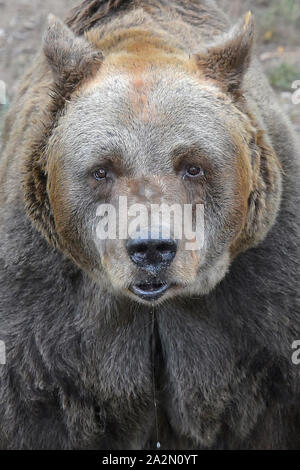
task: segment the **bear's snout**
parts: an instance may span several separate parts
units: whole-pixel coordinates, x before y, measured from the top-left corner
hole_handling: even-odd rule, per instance
[[[171,238],[169,239],[146,239],[138,238],[128,240],[126,244],[126,248],[129,256],[133,263],[144,270],[151,273],[159,273],[171,264],[175,257],[177,249],[177,242]]]

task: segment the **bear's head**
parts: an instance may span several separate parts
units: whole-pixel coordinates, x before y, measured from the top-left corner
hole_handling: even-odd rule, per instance
[[[64,24],[52,17],[44,42],[44,52],[53,75],[53,87],[42,138],[34,146],[27,163],[24,187],[28,214],[50,243],[62,250],[94,278],[118,295],[126,295],[140,302],[157,302],[177,295],[206,294],[224,277],[232,261],[237,255],[262,241],[273,224],[279,207],[281,190],[280,167],[271,144],[251,111],[251,99],[244,90],[245,75],[250,65],[254,29],[252,17],[249,13],[240,23],[196,55],[190,55],[169,43],[165,37],[140,28],[120,30],[102,38],[97,29],[87,32],[84,37],[78,37]]]

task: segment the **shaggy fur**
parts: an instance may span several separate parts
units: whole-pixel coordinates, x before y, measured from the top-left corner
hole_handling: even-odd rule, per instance
[[[164,449],[300,449],[299,366],[292,364],[292,343],[300,338],[299,263],[299,151],[296,139],[255,59],[252,59],[253,21],[249,14],[233,28],[213,0],[85,0],[63,23],[51,17],[42,50],[24,78],[5,123],[0,171],[0,339],[6,343],[7,365],[0,365],[0,449],[148,449],[155,446],[156,431],[153,383],[156,388],[159,439]],[[127,195],[131,202],[142,202],[151,188],[151,202],[205,202],[209,232],[203,253],[184,252],[181,244],[165,279],[177,282],[161,301],[149,305],[130,293],[130,283],[141,275],[127,257],[124,240],[97,245],[91,232],[96,204],[105,200],[115,204],[119,195]],[[112,183],[100,188],[91,176],[91,169],[100,163],[101,153],[107,152],[100,165],[108,165]],[[187,162],[204,167],[206,178],[196,184],[179,178]],[[118,142],[118,153],[112,142]]]

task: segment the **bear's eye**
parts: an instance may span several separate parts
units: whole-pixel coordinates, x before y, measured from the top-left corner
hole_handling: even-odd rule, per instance
[[[96,170],[95,170],[93,175],[95,179],[99,181],[100,180],[101,180],[105,179],[107,175],[107,171],[105,169],[101,168],[100,168]]]
[[[186,170],[186,176],[191,177],[203,176],[204,174],[204,170],[202,168],[195,166],[191,165],[193,166],[189,166]]]

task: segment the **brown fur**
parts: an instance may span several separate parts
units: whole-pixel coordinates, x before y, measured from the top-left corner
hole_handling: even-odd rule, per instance
[[[212,0],[87,0],[70,15],[66,25],[50,17],[42,51],[23,81],[5,124],[3,154],[0,164],[0,245],[1,335],[9,346],[9,365],[0,372],[0,448],[146,448],[154,446],[153,386],[157,392],[159,429],[165,448],[290,448],[299,446],[299,430],[297,410],[299,379],[290,359],[292,341],[300,335],[297,275],[299,268],[297,177],[298,152],[294,137],[252,55],[254,24],[249,14],[233,28]],[[131,239],[99,239],[96,234],[100,208],[107,203],[117,211],[120,196],[127,196],[128,204],[190,204],[194,212],[198,203],[205,206],[205,244],[197,251],[185,249],[185,238],[167,240],[172,247],[172,260],[162,267],[136,263],[129,249]],[[150,301],[136,292],[134,286],[166,285],[163,295]],[[201,170],[197,175],[189,173],[194,165]],[[99,169],[104,170],[105,178],[96,176]]]
[[[51,243],[64,249],[64,237],[60,240],[52,212],[54,206],[57,211],[57,220],[68,222],[64,210],[60,216],[61,196],[52,190],[52,205],[48,201],[46,163],[43,156],[47,140],[51,135],[66,101],[76,92],[81,93],[89,88],[95,87],[106,75],[110,75],[115,70],[121,70],[132,75],[133,83],[138,81],[137,94],[132,95],[131,104],[135,112],[141,112],[141,120],[150,122],[156,120],[156,111],[147,99],[147,90],[151,90],[151,82],[147,81],[141,89],[141,75],[149,69],[167,67],[179,68],[196,77],[200,84],[210,86],[215,94],[226,100],[228,91],[237,102],[237,108],[242,110],[241,123],[245,120],[245,106],[241,92],[242,81],[250,62],[250,53],[253,41],[254,24],[249,13],[241,23],[236,26],[228,39],[220,39],[220,45],[209,46],[206,51],[191,58],[175,46],[171,46],[163,39],[144,29],[131,28],[127,31],[115,31],[103,38],[99,36],[98,29],[87,31],[85,37],[93,47],[89,47],[78,38],[76,47],[78,51],[78,63],[68,68],[67,51],[59,69],[55,69],[56,82],[53,87],[52,103],[49,109],[47,120],[44,124],[44,136],[35,144],[26,164],[27,172],[25,183],[26,204],[29,215]],[[264,168],[269,168],[268,173],[276,174],[277,181],[279,176],[277,159],[271,147],[264,142],[263,133],[256,131],[260,136],[255,142],[254,155],[262,155],[263,160],[256,156],[254,160],[252,191],[248,195],[247,182],[250,176],[247,162],[249,158],[246,149],[242,151],[243,141],[238,142],[238,146],[241,150],[241,158],[237,162],[236,174],[240,182],[237,189],[237,199],[239,207],[233,208],[233,218],[230,224],[235,222],[240,226],[231,251],[235,255],[261,240],[265,236],[264,223],[267,213],[271,208],[266,204],[264,187],[268,184],[268,191],[273,189],[264,179],[267,174]],[[51,48],[44,51],[50,64],[55,59],[56,49],[60,45],[55,43],[57,34],[55,23],[53,19],[47,35]],[[80,250],[78,245],[69,252],[78,259]],[[65,27],[65,38],[71,44],[73,40]],[[65,239],[70,229],[61,227],[60,233],[65,232]],[[261,162],[264,162],[261,177],[257,177],[261,167]],[[251,125],[255,126],[250,117],[249,138]],[[114,4],[108,4],[107,9],[114,8]],[[106,60],[100,69],[104,56]],[[224,98],[220,91],[225,93]]]
[[[84,42],[82,45],[78,39],[78,58],[74,64],[72,61],[72,66],[68,66],[68,61],[67,52],[61,59],[61,63],[55,74],[55,82],[52,88],[52,100],[43,123],[43,130],[38,142],[34,142],[31,153],[28,154],[28,159],[25,163],[26,173],[24,179],[25,200],[27,210],[29,215],[35,222],[37,226],[54,246],[63,248],[62,241],[59,241],[58,234],[55,224],[51,206],[48,196],[49,185],[47,188],[47,163],[44,158],[44,154],[47,141],[51,135],[56,125],[61,111],[64,107],[66,102],[76,90],[84,80],[86,80],[95,73],[97,69],[101,64],[103,58],[101,53],[91,48],[87,48]],[[52,43],[52,49],[46,49],[45,54],[49,62],[53,62],[53,56],[58,53],[57,49],[59,46],[56,42],[56,27],[52,18],[49,26],[48,35]],[[68,40],[68,31],[66,27],[66,37]]]

